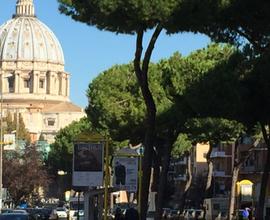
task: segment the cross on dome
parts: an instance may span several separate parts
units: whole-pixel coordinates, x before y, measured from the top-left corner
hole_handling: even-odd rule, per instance
[[[17,0],[16,7],[16,12],[15,16],[35,16],[35,12],[34,7],[33,0]]]

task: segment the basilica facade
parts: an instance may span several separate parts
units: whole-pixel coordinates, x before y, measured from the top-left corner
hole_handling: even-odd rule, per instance
[[[70,74],[65,71],[63,50],[57,38],[51,30],[35,16],[33,0],[17,0],[15,13],[12,18],[0,26],[0,87],[3,117],[7,112],[21,114],[24,120],[26,127],[31,135],[32,141],[37,140],[41,134],[50,142],[53,142],[56,132],[61,128],[65,127],[73,121],[82,118],[85,114],[83,109],[73,104],[69,99],[70,79]]]

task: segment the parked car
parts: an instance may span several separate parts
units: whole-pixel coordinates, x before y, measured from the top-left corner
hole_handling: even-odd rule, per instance
[[[189,220],[194,219],[199,219],[199,220],[203,219],[204,213],[205,212],[201,209],[185,209],[181,215],[179,215],[180,217],[180,219],[191,219]]]
[[[179,219],[180,215],[180,211],[179,210],[175,210],[171,209],[169,210],[168,211],[167,218],[170,219]]]
[[[30,220],[30,215],[27,213],[4,213],[0,215],[0,220]]]
[[[171,209],[169,208],[163,208],[162,214],[162,218],[167,218]]]
[[[225,212],[219,212],[218,216],[214,219],[216,220],[227,220],[227,213]]]
[[[84,220],[84,211],[83,210],[79,210],[79,220]],[[78,211],[75,211],[72,217],[72,220],[77,220],[78,218]]]
[[[16,209],[12,210],[12,213],[17,213],[20,214],[18,213],[27,214],[29,213],[24,209]]]
[[[183,213],[184,219],[189,219],[193,217],[195,217],[195,209],[185,209]]]
[[[38,220],[49,220],[50,218],[51,212],[52,214],[52,209],[46,208],[28,208],[26,209],[27,211],[30,215],[31,219]],[[57,217],[56,215],[55,220]]]
[[[10,213],[14,210],[10,209],[3,209],[2,208],[1,213]]]
[[[50,219],[54,219],[55,215],[56,217],[56,219],[63,218],[67,218],[68,216],[67,209],[62,207],[56,207],[58,208],[54,209],[51,215]]]
[[[201,209],[195,209],[193,213],[194,218],[203,219],[204,215],[204,211]]]

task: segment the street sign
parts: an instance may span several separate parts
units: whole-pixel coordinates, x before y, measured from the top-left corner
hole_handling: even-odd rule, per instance
[[[4,134],[4,150],[15,150],[16,148],[15,134]]]

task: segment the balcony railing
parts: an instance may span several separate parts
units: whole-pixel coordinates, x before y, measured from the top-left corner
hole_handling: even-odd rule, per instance
[[[225,151],[215,151],[211,153],[210,157],[213,158],[224,157],[228,157],[231,155],[226,155]]]
[[[213,174],[214,177],[228,177],[228,175],[226,175],[225,171],[214,171]]]
[[[258,167],[254,166],[245,166],[241,168],[240,173],[259,173],[263,172],[263,168],[262,166]]]
[[[174,178],[175,181],[186,181],[187,179],[187,175],[185,174],[181,174],[183,175],[179,175],[175,177]]]
[[[170,162],[172,163],[170,164],[175,166],[178,165],[186,165],[187,163],[187,158],[185,157],[180,159]]]

